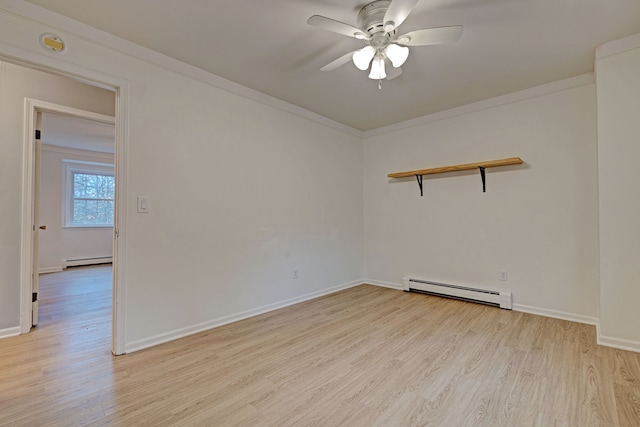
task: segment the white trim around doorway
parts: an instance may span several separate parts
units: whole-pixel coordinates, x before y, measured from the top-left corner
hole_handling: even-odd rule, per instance
[[[115,118],[33,99],[25,99],[24,114],[23,154],[22,211],[20,261],[20,325],[18,329],[21,334],[28,333],[31,327],[31,276],[33,261],[33,236],[32,236],[34,152],[33,135],[35,131],[33,118],[36,111],[49,111],[73,115],[100,121],[108,120],[116,125],[115,159],[116,189],[116,209],[114,223],[113,295],[112,334],[112,351],[114,355],[124,354],[125,344],[124,326],[125,322],[125,240],[126,236],[125,227],[127,188],[126,184],[128,107],[128,84],[124,81],[97,73],[91,70],[73,68],[67,70],[68,64],[56,61],[54,65],[49,57],[43,61],[34,61],[33,55],[27,52],[22,55],[13,48],[6,52],[5,45],[0,44],[0,60],[80,80],[99,87],[108,87],[114,90],[116,99],[116,114]]]

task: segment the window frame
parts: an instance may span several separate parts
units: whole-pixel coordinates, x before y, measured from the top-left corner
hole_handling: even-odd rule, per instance
[[[80,173],[115,177],[115,169],[113,164],[106,163],[72,160],[64,159],[63,161],[65,178],[62,203],[63,207],[63,229],[100,229],[113,228],[114,224],[73,224],[74,202],[74,174]],[[114,221],[115,219],[115,193],[114,195]]]

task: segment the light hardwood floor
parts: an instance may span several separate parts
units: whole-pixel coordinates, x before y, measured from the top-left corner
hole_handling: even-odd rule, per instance
[[[21,426],[113,425],[250,426],[640,426],[640,354],[596,346],[594,327],[479,305],[364,285],[118,358],[110,355],[110,267],[83,267],[41,277],[41,324],[29,335],[0,340],[0,425]]]

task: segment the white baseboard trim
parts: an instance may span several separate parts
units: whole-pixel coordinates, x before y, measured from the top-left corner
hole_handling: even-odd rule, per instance
[[[404,288],[402,284],[395,283],[376,280],[370,279],[362,279],[362,283],[364,284],[368,284],[377,286],[382,287],[399,290],[404,290]]]
[[[38,271],[39,274],[44,274],[62,272],[64,269],[60,266],[58,267],[56,267],[40,268]]]
[[[633,341],[615,338],[609,337],[605,337],[598,335],[597,340],[597,344],[608,347],[619,349],[633,352],[640,353],[640,342]]]
[[[513,304],[512,309],[516,311],[537,315],[580,323],[592,325],[597,325],[598,321],[597,317],[588,316],[577,314],[553,310],[518,304]]]
[[[594,317],[564,312],[519,304],[513,304],[512,309],[516,311],[553,318],[591,325],[598,325],[598,318]],[[399,290],[404,290],[404,286],[400,284],[370,279],[362,279],[362,283]]]
[[[336,292],[364,284],[405,291],[401,284],[369,279],[357,280],[285,300],[275,303],[212,320],[128,343],[124,347],[124,353],[130,353],[188,336],[211,329],[242,320]],[[604,336],[600,335],[599,318],[520,304],[513,304],[513,311],[570,321],[596,326],[597,344],[628,351],[640,352],[640,342]],[[0,338],[19,335],[19,327],[0,330]]]
[[[596,326],[597,332],[597,344],[600,345],[614,348],[629,351],[640,353],[640,342],[629,340],[611,337],[601,335],[600,327],[599,322]]]
[[[0,339],[7,338],[20,335],[20,327],[18,326],[16,327],[8,328],[0,330]]]
[[[253,309],[215,319],[209,321],[160,334],[151,337],[138,340],[125,344],[124,353],[130,353],[188,336],[211,329],[242,320],[289,306],[326,295],[357,286],[362,285],[363,281],[361,279],[346,283],[303,295]]]

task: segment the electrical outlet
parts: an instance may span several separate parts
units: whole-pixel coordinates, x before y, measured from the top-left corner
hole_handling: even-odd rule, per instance
[[[500,280],[503,281],[507,281],[508,279],[508,275],[507,270],[500,270],[499,274],[500,276]]]
[[[298,279],[298,269],[293,269],[292,272],[292,279]]]

